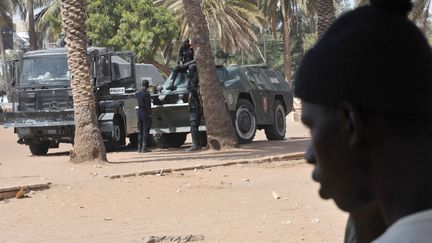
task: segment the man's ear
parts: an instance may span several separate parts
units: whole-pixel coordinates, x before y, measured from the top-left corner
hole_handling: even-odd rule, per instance
[[[361,120],[360,117],[358,110],[355,108],[349,103],[343,103],[340,105],[340,109],[341,113],[343,130],[345,131],[348,136],[349,141],[349,145],[352,147],[356,147],[361,146],[362,143],[365,137],[365,132],[364,125]]]

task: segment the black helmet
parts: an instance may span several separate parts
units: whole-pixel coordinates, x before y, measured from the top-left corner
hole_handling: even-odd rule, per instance
[[[149,86],[149,81],[147,79],[143,79],[142,81],[141,79],[141,84],[143,88],[148,88]]]
[[[184,39],[181,45],[184,47],[184,46],[188,46],[190,43],[190,42],[189,38],[185,38],[187,39]]]

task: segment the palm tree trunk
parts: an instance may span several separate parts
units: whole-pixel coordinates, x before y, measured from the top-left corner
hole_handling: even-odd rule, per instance
[[[36,32],[35,30],[34,11],[33,0],[29,0],[27,1],[28,15],[28,20],[29,24],[28,28],[30,46],[30,50],[36,50],[37,48]]]
[[[318,21],[317,23],[318,33],[319,38],[327,29],[333,22],[335,19],[335,9],[333,4],[333,0],[318,0],[317,4],[318,10],[317,8]]]
[[[85,26],[85,0],[61,0],[62,18],[62,29],[65,34],[65,38],[68,57],[68,63],[71,73],[71,86],[73,94],[75,129],[74,150],[71,154],[71,161],[79,163],[80,162],[95,160],[106,161],[106,152],[100,131],[96,114],[95,97],[92,86],[90,76],[90,67],[87,56],[87,50]]]
[[[3,41],[3,36],[1,26],[0,29],[0,51],[2,56],[3,64],[1,67],[3,75],[2,79],[1,80],[5,83],[0,84],[0,90],[7,87],[8,83],[8,76],[7,69],[6,56]]]
[[[282,25],[283,29],[283,33],[284,51],[284,72],[286,80],[287,80],[291,87],[292,87],[292,79],[291,75],[292,71],[291,64],[292,60],[291,55],[291,35],[290,37],[291,31],[291,25],[292,17],[290,16],[284,16]]]
[[[189,25],[192,39],[192,43],[196,51],[196,56],[198,71],[200,82],[200,90],[202,97],[208,140],[210,148],[218,150],[224,147],[233,147],[237,146],[237,141],[229,114],[224,101],[223,91],[217,78],[216,73],[214,58],[211,51],[209,36],[208,24],[202,11],[201,4],[201,0],[183,0],[183,2]]]

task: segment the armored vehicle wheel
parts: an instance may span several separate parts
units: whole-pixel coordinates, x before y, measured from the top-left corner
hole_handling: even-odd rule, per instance
[[[273,124],[265,128],[265,133],[268,140],[282,140],[285,138],[286,128],[286,120],[285,111],[282,102],[278,100],[275,100],[274,109],[274,117]]]
[[[257,126],[254,106],[253,106],[251,102],[245,99],[239,99],[237,104],[237,108],[234,114],[234,119],[233,117],[235,131],[240,144],[251,143],[255,135]]]
[[[147,140],[147,147],[153,147],[157,145],[157,143],[154,137],[154,135],[150,134],[149,138]]]
[[[187,133],[171,133],[169,134],[157,134],[153,136],[155,141],[159,147],[164,148],[176,148],[181,147],[184,143],[185,142]]]
[[[136,148],[138,144],[138,133],[134,133],[134,134],[129,135],[129,147]],[[156,143],[153,136],[154,135],[150,135],[148,141],[147,140],[147,145],[148,147],[152,147],[156,145]]]
[[[47,142],[42,142],[38,143],[33,143],[29,144],[29,148],[33,156],[34,155],[43,155],[47,154],[47,153],[49,149],[49,143]]]

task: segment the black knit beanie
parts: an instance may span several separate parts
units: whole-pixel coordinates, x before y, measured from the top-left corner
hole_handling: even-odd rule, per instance
[[[425,37],[417,27],[406,18],[412,7],[410,0],[372,0],[371,5],[360,7],[341,16],[334,22],[311,50],[304,57],[295,78],[295,95],[305,101],[317,104],[336,107],[343,102],[348,102],[362,110],[399,114],[432,114],[432,51]]]

